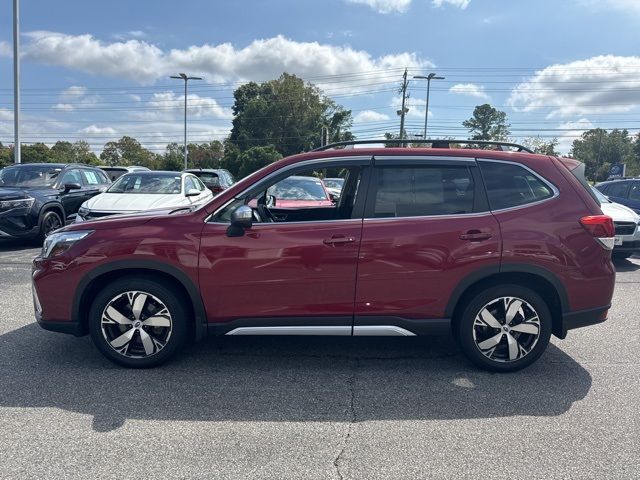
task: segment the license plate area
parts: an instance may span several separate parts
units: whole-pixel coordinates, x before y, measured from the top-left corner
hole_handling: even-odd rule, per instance
[[[623,245],[623,237],[621,236],[615,236],[614,241],[614,246],[618,246]]]

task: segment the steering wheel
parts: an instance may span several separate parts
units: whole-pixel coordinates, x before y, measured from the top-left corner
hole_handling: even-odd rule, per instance
[[[272,213],[268,209],[265,204],[265,196],[259,198],[257,202],[257,210],[260,217],[263,222],[275,222],[276,220]]]

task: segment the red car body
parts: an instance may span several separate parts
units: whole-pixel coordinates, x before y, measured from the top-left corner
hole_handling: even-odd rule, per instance
[[[146,273],[171,281],[188,301],[196,336],[231,333],[237,328],[265,325],[315,325],[348,327],[356,335],[359,326],[394,325],[418,334],[448,330],[469,292],[478,286],[501,280],[521,283],[536,289],[548,302],[553,318],[553,334],[564,339],[569,329],[604,321],[612,298],[615,274],[610,255],[579,222],[582,217],[602,215],[598,204],[561,161],[553,157],[523,153],[459,149],[420,149],[390,148],[339,150],[307,153],[286,158],[268,166],[225,190],[204,208],[167,215],[117,217],[65,227],[65,231],[93,229],[93,233],[57,257],[34,259],[33,278],[37,321],[46,329],[82,335],[88,332],[88,313],[93,299],[105,284],[124,275]],[[206,222],[212,215],[252,185],[284,168],[310,160],[357,157],[374,158],[383,151],[386,157],[420,156],[442,160],[487,158],[524,165],[558,188],[554,198],[522,207],[457,216],[390,218],[357,218],[335,221],[254,224],[243,236],[228,237],[229,223]]]

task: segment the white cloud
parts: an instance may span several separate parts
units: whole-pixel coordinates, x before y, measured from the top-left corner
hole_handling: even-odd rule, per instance
[[[183,71],[204,76],[208,81],[251,80],[261,81],[278,77],[284,71],[306,78],[317,76],[378,71],[404,67],[417,68],[433,65],[429,62],[420,58],[414,53],[403,53],[373,57],[366,51],[314,42],[299,42],[280,36],[264,39],[255,40],[243,48],[237,48],[229,43],[214,45],[207,44],[165,51],[150,43],[138,40],[106,43],[88,34],[76,35],[42,31],[26,33],[29,40],[23,48],[25,60],[70,68],[97,75],[122,78],[148,84],[160,78]],[[385,71],[378,74],[370,74],[369,80],[374,81],[385,76]]]
[[[60,92],[60,97],[63,99],[69,99],[73,100],[83,96],[87,94],[87,88],[83,86],[72,86]]]
[[[117,131],[111,127],[100,127],[94,124],[91,125],[78,130],[79,133],[98,134],[116,134]]]
[[[354,119],[354,123],[372,122],[388,120],[391,118],[388,115],[371,110],[364,110],[355,115]]]
[[[72,104],[66,103],[59,103],[51,107],[55,110],[63,112],[70,112],[75,110],[74,106]]]
[[[177,95],[172,91],[165,91],[167,92],[154,93],[151,98],[145,105],[151,109],[145,111],[133,112],[135,117],[151,120],[168,119],[183,115],[184,107],[184,95]],[[188,94],[187,109],[189,117],[203,117],[230,120],[233,117],[231,109],[221,107],[216,100],[210,97],[202,97],[196,94]]]
[[[0,121],[13,121],[13,111],[9,109],[5,108],[0,108]]]
[[[432,0],[432,4],[436,7],[441,7],[445,4],[446,4],[462,9],[466,9],[470,2],[470,0]]]
[[[640,56],[621,56],[605,55],[568,63],[552,65],[539,71],[513,89],[507,102],[517,111],[529,112],[545,108],[550,108],[549,117],[579,115],[587,115],[593,113],[609,113],[624,112],[632,110],[640,105]]]
[[[385,14],[394,13],[401,13],[405,12],[411,3],[412,0],[347,0],[348,3],[361,4],[368,6],[374,10],[379,13]]]
[[[468,83],[466,84],[457,84],[453,86],[449,89],[449,92],[457,94],[472,96],[473,97],[484,100],[488,100],[491,98],[484,92],[484,86],[477,85],[472,83]]]
[[[12,47],[9,43],[9,42],[4,41],[0,41],[0,57],[6,57],[10,58],[13,56],[12,51]]]
[[[576,121],[570,121],[560,124],[557,128],[563,132],[558,138],[558,145],[557,150],[563,154],[568,154],[571,149],[573,141],[581,135],[587,130],[595,128],[595,126],[591,121],[586,118],[582,118]]]

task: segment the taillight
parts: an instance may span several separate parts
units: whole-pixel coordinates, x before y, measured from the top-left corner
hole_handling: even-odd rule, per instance
[[[606,215],[596,215],[594,216],[586,216],[581,218],[580,221],[581,225],[605,248],[609,250],[613,250],[615,238],[615,227],[612,218]]]

